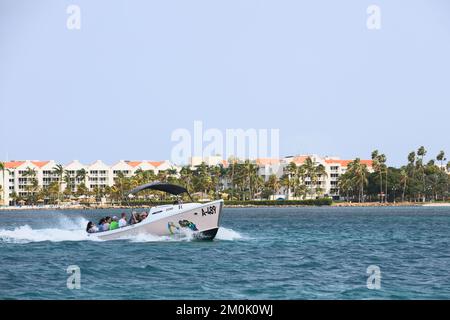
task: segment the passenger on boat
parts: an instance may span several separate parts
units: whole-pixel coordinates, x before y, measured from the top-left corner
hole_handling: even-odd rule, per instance
[[[102,226],[102,231],[106,231],[110,230],[111,217],[108,216],[104,218],[104,222]]]
[[[89,233],[93,233],[98,232],[98,228],[97,227],[93,222],[89,221],[87,225],[86,231]]]
[[[148,213],[144,211],[145,212],[142,212],[139,216],[139,222],[140,222],[146,219],[148,215]]]
[[[99,221],[98,225],[97,226],[98,230],[100,231],[104,230],[103,229],[104,218],[101,218]]]
[[[126,213],[124,211],[121,215],[121,218],[118,223],[119,224],[119,228],[121,228],[127,225],[126,217]]]
[[[137,212],[133,211],[131,214],[131,216],[129,220],[128,224],[133,225],[131,224],[135,224],[139,222]]]
[[[111,219],[113,220],[110,222],[109,230],[113,230],[119,228],[119,225],[118,220],[119,220],[117,216],[115,216]]]

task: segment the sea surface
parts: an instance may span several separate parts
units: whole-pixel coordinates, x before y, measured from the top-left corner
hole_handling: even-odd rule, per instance
[[[217,238],[213,241],[197,241],[188,236],[176,239],[165,237],[145,236],[113,241],[94,241],[86,236],[84,229],[88,220],[98,221],[101,216],[119,214],[122,210],[64,211],[0,211],[0,299],[450,299],[450,207],[383,207],[349,208],[323,207],[303,208],[225,208]],[[80,289],[69,289],[67,268],[74,265],[80,267]],[[379,287],[374,279],[378,274],[367,274],[368,270],[380,269]]]

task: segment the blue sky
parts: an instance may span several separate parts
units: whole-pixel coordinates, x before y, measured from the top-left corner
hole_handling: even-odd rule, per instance
[[[0,159],[54,159],[63,163],[73,159],[89,162],[99,158],[111,163],[121,159],[168,159],[174,144],[170,139],[172,131],[178,128],[193,129],[194,120],[202,120],[205,128],[280,128],[280,155],[306,154],[338,155],[343,158],[368,157],[374,148],[386,153],[390,164],[405,163],[407,153],[424,144],[433,158],[442,148],[450,154],[449,124],[450,114],[450,3],[444,0],[350,1],[260,1],[254,0],[116,1],[0,0],[0,92],[1,122]],[[375,4],[381,7],[381,30],[367,30],[367,6]],[[72,3],[81,8],[81,30],[68,30],[66,9]]]

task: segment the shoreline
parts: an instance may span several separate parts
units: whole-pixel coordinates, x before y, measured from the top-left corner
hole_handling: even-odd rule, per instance
[[[237,205],[233,204],[225,204],[224,208],[280,208],[284,207],[288,208],[297,207],[414,207],[450,207],[450,202],[442,203],[433,203],[411,202],[384,203],[374,202],[358,203],[344,202],[340,202],[338,203],[333,203],[330,205],[322,205],[324,206],[314,205],[288,204],[261,205],[249,204],[241,204]],[[75,210],[97,210],[120,209],[124,209],[142,208],[142,206],[121,206],[109,205],[87,206],[82,205],[60,206],[33,206],[11,207],[0,207],[0,211],[15,211],[38,210],[62,210],[66,211]]]

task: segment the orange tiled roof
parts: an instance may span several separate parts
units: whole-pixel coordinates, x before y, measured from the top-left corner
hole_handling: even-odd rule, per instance
[[[142,163],[141,161],[126,161],[127,164],[133,167],[135,167]]]
[[[342,166],[343,167],[347,167],[349,163],[353,162],[355,160],[342,160],[332,159],[328,159],[324,161],[328,164],[338,164]],[[363,164],[365,164],[368,166],[372,166],[372,160],[361,160],[359,161]]]
[[[157,167],[164,163],[164,161],[151,161],[147,162],[149,163],[155,167]]]
[[[296,156],[291,159],[291,162],[293,162],[298,165],[300,165],[304,163],[307,158],[309,158],[309,156]]]
[[[50,162],[51,161],[32,161],[32,163],[40,168],[41,168]]]
[[[259,158],[255,160],[256,164],[261,165],[269,165],[276,164],[280,163],[280,159],[272,158]]]
[[[14,169],[18,167],[24,163],[26,162],[24,161],[12,161],[8,162],[5,162],[5,169]]]

